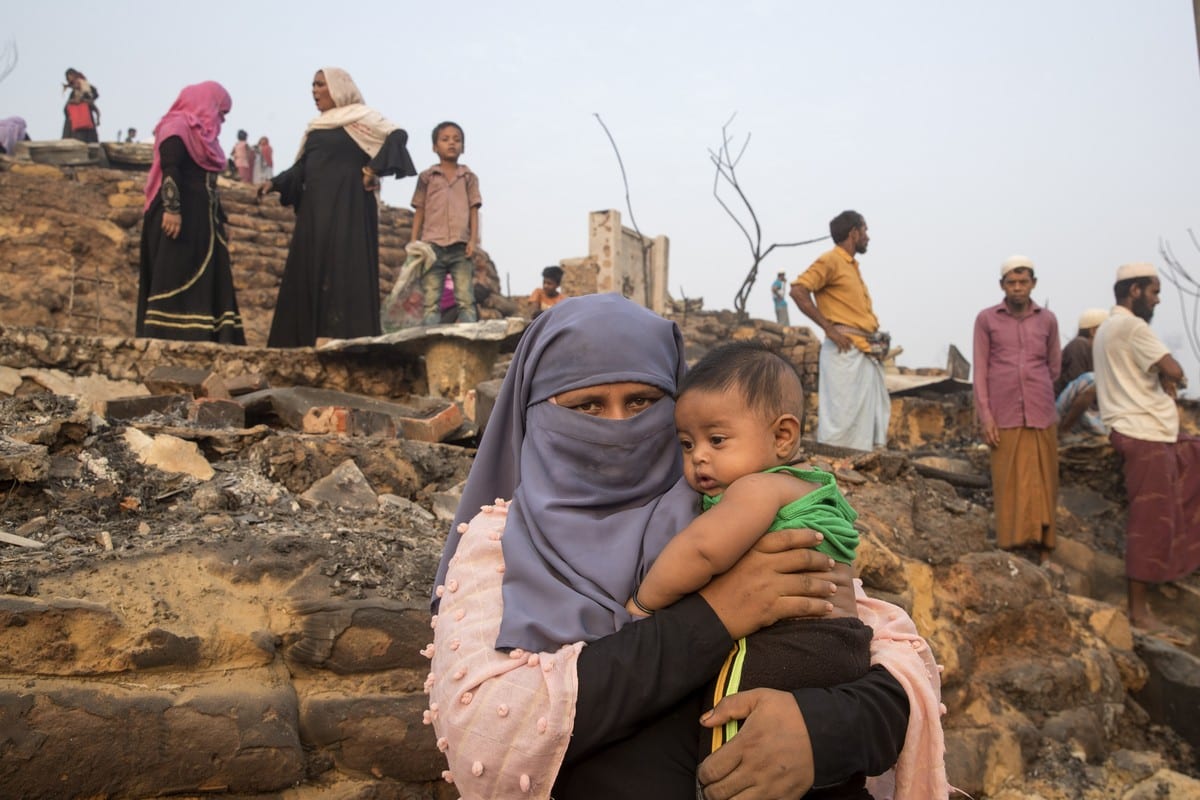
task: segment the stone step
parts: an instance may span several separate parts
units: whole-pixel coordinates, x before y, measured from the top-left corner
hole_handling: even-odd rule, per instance
[[[249,794],[284,790],[305,778],[305,754],[299,731],[299,703],[294,689],[269,669],[205,677],[191,672],[187,684],[149,685],[131,682],[105,684],[57,679],[0,679],[0,730],[4,730],[5,746],[0,752],[0,784],[6,797],[23,798],[138,797],[217,792]]]

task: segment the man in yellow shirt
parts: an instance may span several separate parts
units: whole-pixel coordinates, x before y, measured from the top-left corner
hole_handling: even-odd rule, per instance
[[[862,279],[856,255],[866,253],[869,241],[868,228],[862,214],[848,209],[830,221],[830,234],[837,246],[822,255],[792,283],[790,293],[800,310],[824,331],[825,337],[819,356],[819,397],[817,438],[819,442],[863,450],[886,445],[890,408],[882,363],[890,343],[888,334],[880,332],[869,293]]]

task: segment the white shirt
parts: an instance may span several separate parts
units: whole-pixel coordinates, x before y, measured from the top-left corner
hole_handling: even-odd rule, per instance
[[[1093,343],[1094,373],[1101,419],[1107,427],[1126,436],[1146,441],[1177,442],[1179,428],[1178,411],[1174,400],[1162,389],[1155,364],[1170,352],[1152,331],[1147,323],[1123,306],[1116,306],[1097,332]]]

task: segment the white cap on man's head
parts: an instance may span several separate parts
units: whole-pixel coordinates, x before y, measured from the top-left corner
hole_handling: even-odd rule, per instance
[[[1116,279],[1117,282],[1135,278],[1148,277],[1158,278],[1158,274],[1156,268],[1151,264],[1147,262],[1133,262],[1122,265],[1118,268]]]
[[[1095,308],[1087,310],[1080,315],[1078,325],[1078,330],[1086,330],[1097,327],[1105,321],[1109,315],[1109,310],[1101,308]]]
[[[1026,268],[1033,272],[1034,268],[1033,262],[1028,257],[1020,255],[1013,255],[1006,259],[1002,264],[1000,270],[1000,275],[1002,280],[1009,272],[1019,268]]]

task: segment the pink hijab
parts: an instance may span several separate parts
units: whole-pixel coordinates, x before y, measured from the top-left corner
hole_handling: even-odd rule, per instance
[[[232,104],[229,94],[222,85],[212,80],[185,87],[169,110],[154,129],[155,143],[154,159],[145,188],[146,201],[143,209],[148,209],[162,185],[162,172],[159,148],[163,141],[173,136],[181,137],[192,160],[205,171],[220,172],[226,167],[226,158],[218,140],[222,123]]]

